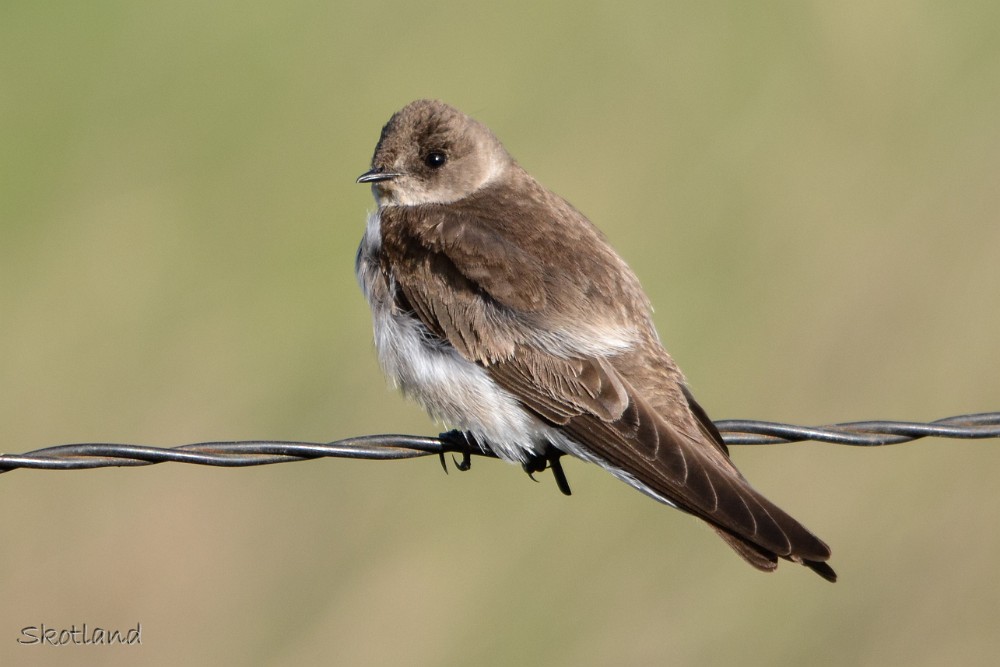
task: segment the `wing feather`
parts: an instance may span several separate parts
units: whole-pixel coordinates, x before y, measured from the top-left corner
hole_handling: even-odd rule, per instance
[[[777,556],[802,562],[830,580],[836,575],[824,562],[830,555],[827,545],[751,487],[733,465],[718,430],[679,379],[678,408],[671,405],[669,418],[657,413],[617,367],[616,353],[556,354],[539,346],[533,331],[539,320],[530,316],[543,312],[555,319],[553,309],[566,300],[554,293],[542,260],[522,248],[482,210],[451,215],[440,206],[421,211],[410,208],[382,212],[383,258],[402,298],[433,334],[455,347],[467,359],[484,367],[491,378],[540,419],[560,429],[586,459],[598,461],[644,492],[709,522],[735,551],[758,569],[774,569]],[[574,293],[586,295],[592,286],[580,284]]]
[[[829,557],[828,548],[792,518],[749,486],[733,466],[721,467],[703,453],[705,443],[691,440],[652,411],[642,398],[629,391],[629,405],[618,419],[606,419],[545,392],[543,383],[536,382],[532,394],[518,393],[527,373],[519,352],[512,359],[488,367],[489,374],[503,387],[516,393],[529,409],[536,410],[531,396],[542,395],[549,411],[553,403],[560,406],[565,419],[563,429],[593,457],[634,478],[641,488],[707,521],[737,538],[742,538],[784,557],[795,555],[812,560],[823,560]],[[540,364],[537,351],[526,355],[535,357],[532,361],[533,366]],[[508,382],[514,376],[521,377],[516,384]]]

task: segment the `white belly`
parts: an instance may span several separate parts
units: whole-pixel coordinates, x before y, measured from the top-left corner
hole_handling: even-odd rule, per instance
[[[381,238],[378,212],[370,214],[356,262],[357,277],[372,310],[375,345],[381,366],[386,376],[408,396],[419,402],[432,417],[448,427],[467,431],[491,447],[501,458],[514,462],[524,462],[530,455],[543,453],[546,442],[563,440],[551,428],[526,411],[514,397],[495,383],[483,367],[462,357],[452,346],[434,336],[413,313],[399,310],[392,297],[395,287],[382,272],[378,260]]]

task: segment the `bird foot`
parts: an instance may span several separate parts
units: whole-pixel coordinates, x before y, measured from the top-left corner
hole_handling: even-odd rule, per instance
[[[531,457],[522,464],[523,469],[533,481],[539,481],[534,478],[534,473],[541,472],[547,468],[551,469],[558,488],[564,495],[571,496],[571,491],[559,458],[565,454],[553,447],[549,447],[544,454],[537,454]]]
[[[448,470],[444,452],[454,450],[459,452],[462,456],[461,461],[452,456],[453,465],[460,471],[468,471],[471,467],[471,457],[473,450],[483,452],[490,451],[476,441],[474,437],[466,431],[453,430],[439,434],[439,439],[445,444],[446,448],[439,452],[439,459],[446,474]]]

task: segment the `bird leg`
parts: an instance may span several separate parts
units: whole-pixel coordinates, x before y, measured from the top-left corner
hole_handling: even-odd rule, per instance
[[[471,468],[471,456],[474,450],[485,455],[493,455],[492,450],[477,441],[470,433],[458,430],[452,430],[438,435],[446,447],[439,452],[439,459],[444,470],[447,474],[448,470],[444,454],[448,451],[459,451],[463,457],[460,462],[452,456],[453,463],[457,469],[464,472]]]
[[[549,446],[544,453],[534,455],[522,464],[523,469],[533,481],[539,481],[534,478],[534,473],[544,471],[547,467],[551,469],[558,488],[564,495],[571,496],[571,491],[559,458],[565,454],[556,448]]]

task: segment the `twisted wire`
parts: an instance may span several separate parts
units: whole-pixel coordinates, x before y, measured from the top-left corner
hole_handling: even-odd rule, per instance
[[[20,468],[58,470],[147,465],[170,462],[229,467],[255,466],[328,457],[376,460],[394,460],[436,455],[443,457],[444,453],[497,457],[488,447],[453,431],[436,437],[390,434],[359,436],[327,443],[257,440],[197,443],[165,448],[129,444],[93,443],[59,445],[19,454],[0,454],[0,473]],[[899,444],[927,437],[970,439],[1000,438],[1000,411],[950,417],[927,423],[900,421],[862,421],[812,427],[756,420],[724,420],[715,422],[727,445],[768,445],[812,440],[832,444],[869,447]]]

